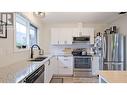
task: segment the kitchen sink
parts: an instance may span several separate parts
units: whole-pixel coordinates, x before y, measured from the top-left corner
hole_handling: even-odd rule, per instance
[[[28,61],[42,61],[48,57],[36,57],[38,58],[31,59]]]

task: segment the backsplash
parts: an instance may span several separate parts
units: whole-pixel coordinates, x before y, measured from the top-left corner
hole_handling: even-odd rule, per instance
[[[85,48],[89,50],[90,53],[91,49],[93,47],[93,45],[83,45],[83,44],[75,44],[75,45],[53,45],[53,46],[50,46],[50,51],[51,51],[51,53],[53,53],[53,54],[59,54],[59,53],[71,53],[71,52],[73,49],[76,49],[76,48]],[[68,50],[67,52],[64,51]],[[69,51],[69,50],[71,50]],[[90,49],[90,50],[89,49]]]

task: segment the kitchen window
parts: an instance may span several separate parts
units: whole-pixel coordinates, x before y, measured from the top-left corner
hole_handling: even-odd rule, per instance
[[[16,18],[15,27],[16,25],[15,32],[15,43],[14,41],[15,45],[14,47],[17,49],[15,50],[25,50],[30,48],[33,44],[37,44],[37,27],[32,24],[31,23],[30,21],[20,14],[16,13]]]
[[[30,25],[30,31],[29,36],[29,40],[30,48],[33,44],[37,44],[37,27],[31,24]]]

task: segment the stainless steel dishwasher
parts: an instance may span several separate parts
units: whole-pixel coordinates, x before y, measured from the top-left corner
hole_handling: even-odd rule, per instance
[[[43,65],[41,66],[35,71],[27,77],[25,78],[24,82],[27,83],[44,83],[44,74],[45,66]]]

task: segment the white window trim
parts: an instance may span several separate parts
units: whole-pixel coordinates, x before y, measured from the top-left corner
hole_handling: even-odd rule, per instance
[[[23,52],[28,51],[30,50],[29,41],[29,32],[28,32],[27,32],[26,36],[27,34],[27,48],[23,49],[18,49],[16,46],[16,16],[18,15],[24,20],[29,22],[27,26],[28,28],[27,27],[28,30],[27,31],[29,31],[30,27],[29,29],[30,25],[30,22],[33,26],[34,24],[29,21],[31,20],[26,19],[28,18],[23,15],[24,14],[18,13],[14,13],[14,38],[13,36],[14,40],[13,43],[14,41],[14,52],[21,52],[25,51]],[[39,44],[39,34],[38,36],[39,32],[37,28],[37,44]],[[37,25],[36,27],[38,28]]]

